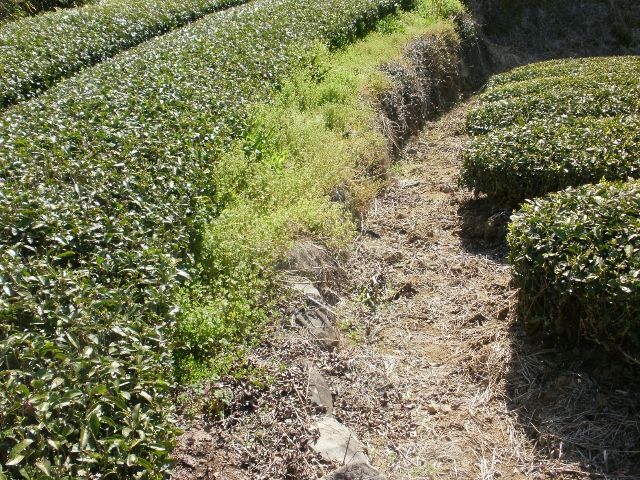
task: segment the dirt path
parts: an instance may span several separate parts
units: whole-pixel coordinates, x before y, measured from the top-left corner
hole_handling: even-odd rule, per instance
[[[347,268],[354,290],[350,299],[341,305],[341,327],[346,340],[342,355],[349,360],[349,374],[332,379],[337,393],[336,416],[355,429],[368,447],[372,462],[392,479],[447,478],[491,479],[496,478],[639,478],[638,457],[638,396],[618,388],[626,382],[605,383],[596,369],[585,368],[586,350],[558,357],[554,349],[525,337],[515,322],[515,292],[509,288],[510,276],[504,244],[463,238],[462,210],[472,205],[470,194],[458,189],[459,153],[466,140],[463,125],[467,105],[462,105],[428,128],[407,148],[394,185],[372,208]]]

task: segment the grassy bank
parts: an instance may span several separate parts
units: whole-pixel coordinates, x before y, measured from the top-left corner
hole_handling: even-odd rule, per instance
[[[379,95],[391,86],[391,81],[379,68],[382,64],[400,59],[410,41],[425,35],[453,37],[459,41],[453,24],[448,18],[463,10],[459,2],[422,0],[414,10],[386,17],[378,25],[376,31],[346,48],[331,52],[318,45],[308,68],[300,70],[285,83],[273,103],[252,110],[250,131],[232,146],[215,168],[218,188],[216,195],[223,199],[226,208],[206,227],[198,264],[198,280],[182,292],[182,317],[178,320],[174,336],[178,375],[184,383],[225,373],[237,366],[239,347],[258,337],[266,321],[269,302],[277,298],[278,275],[273,266],[299,237],[311,237],[327,245],[338,248],[354,236],[357,218],[385,184],[390,153],[389,139],[383,135],[376,104]],[[336,192],[347,201],[341,203],[330,200]]]

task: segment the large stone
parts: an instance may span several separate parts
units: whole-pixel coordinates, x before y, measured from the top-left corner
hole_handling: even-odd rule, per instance
[[[387,478],[367,463],[359,462],[361,463],[352,463],[330,473],[322,478],[321,480],[385,480]]]
[[[326,350],[334,350],[338,348],[339,344],[339,336],[337,331],[333,324],[333,314],[325,308],[321,308],[309,309],[295,314],[293,319],[295,323],[307,330],[307,331],[320,347]]]
[[[303,295],[307,298],[309,304],[316,305],[323,305],[323,300],[322,296],[320,292],[311,281],[305,278],[297,278],[290,284],[292,289],[297,292]]]
[[[317,245],[309,241],[304,241],[298,243],[287,252],[286,260],[280,264],[280,269],[285,270],[296,276],[306,278],[312,282],[319,291],[325,301],[331,304],[335,304],[340,298],[337,294],[340,284],[344,277],[344,273],[337,263],[332,257],[327,249]]]
[[[319,437],[312,447],[314,451],[320,454],[325,460],[344,465],[355,463],[368,463],[368,459],[365,453],[365,447],[349,429],[340,423],[333,416],[324,416],[319,418],[315,425],[318,429],[320,434]]]
[[[328,414],[333,414],[333,399],[332,392],[329,385],[322,375],[319,370],[313,367],[309,367],[309,380],[308,395],[311,402],[318,407],[322,408]]]

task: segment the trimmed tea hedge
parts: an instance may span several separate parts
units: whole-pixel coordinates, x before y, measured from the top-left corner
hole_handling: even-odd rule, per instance
[[[528,203],[513,218],[509,229],[508,240],[515,284],[520,288],[520,305],[530,330],[542,329],[573,337],[580,334],[609,346],[621,347],[626,353],[636,357],[640,344],[640,214],[640,182],[632,181],[625,183],[605,183],[568,189]]]
[[[266,99],[284,77],[303,62],[317,40],[338,47],[374,26],[381,16],[398,8],[394,0],[264,0],[219,13],[142,45],[69,79],[37,98],[5,111],[0,120],[0,231],[0,478],[79,478],[160,478],[165,474],[174,434],[168,393],[170,372],[166,334],[176,315],[173,291],[187,276],[201,223],[224,207],[224,198],[217,198],[212,165],[233,138],[244,136],[247,107],[253,102]]]
[[[553,60],[526,65],[492,77],[487,84],[488,89],[511,83],[539,78],[560,77],[567,77],[580,78],[586,76],[623,73],[633,70],[637,71],[640,67],[640,57],[634,56],[621,56],[619,57],[599,57]]]
[[[478,193],[483,193],[511,204],[516,204],[528,198],[533,198],[568,187],[597,182],[603,179],[612,180],[625,180],[629,177],[640,178],[640,118],[636,116],[619,116],[608,118],[582,118],[570,120],[561,118],[533,121],[523,126],[495,130],[485,135],[475,137],[463,154],[463,165],[461,177],[461,184]]]
[[[0,107],[5,107],[36,94],[63,78],[67,77],[84,67],[103,61],[121,51],[215,11],[246,2],[248,0],[193,0],[186,3],[182,0],[114,0],[85,6],[81,8],[61,10],[13,22],[0,27]]]
[[[528,96],[518,96],[484,104],[469,113],[467,120],[467,130],[472,134],[483,134],[497,128],[502,128],[525,124],[533,120],[566,116],[571,117],[595,116],[596,117],[613,116],[621,114],[635,114],[640,112],[640,79],[633,87],[628,84],[600,84],[585,88],[573,88],[569,85],[560,85],[538,95]]]
[[[541,77],[504,84],[486,90],[480,97],[480,102],[494,102],[522,97],[545,97],[551,91],[583,92],[596,91],[601,88],[608,88],[614,84],[616,90],[631,89],[638,86],[640,75],[640,62],[633,66],[627,66],[623,71],[601,72],[586,72],[580,76],[561,76]],[[617,64],[614,60],[613,64]]]

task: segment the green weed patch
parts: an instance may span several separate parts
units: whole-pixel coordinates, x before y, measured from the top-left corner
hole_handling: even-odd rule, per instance
[[[215,167],[212,175],[216,180],[216,203],[224,203],[224,209],[205,227],[196,280],[181,292],[182,314],[176,322],[173,347],[180,381],[186,383],[223,373],[240,346],[250,344],[264,324],[270,299],[265,297],[265,292],[278,290],[269,282],[278,281],[273,267],[298,237],[312,237],[330,246],[340,247],[351,238],[354,230],[354,216],[363,213],[385,182],[389,159],[387,140],[381,133],[374,104],[381,89],[389,88],[390,80],[378,69],[381,63],[398,59],[409,42],[423,35],[442,37],[450,41],[442,44],[443,50],[459,39],[450,22],[441,19],[451,13],[452,3],[442,6],[427,1],[419,4],[415,10],[387,16],[377,25],[376,30],[343,50],[331,52],[321,45],[316,46],[310,67],[298,71],[283,84],[279,92],[268,105],[251,109],[248,134],[230,146]],[[345,204],[330,200],[339,191]]]

